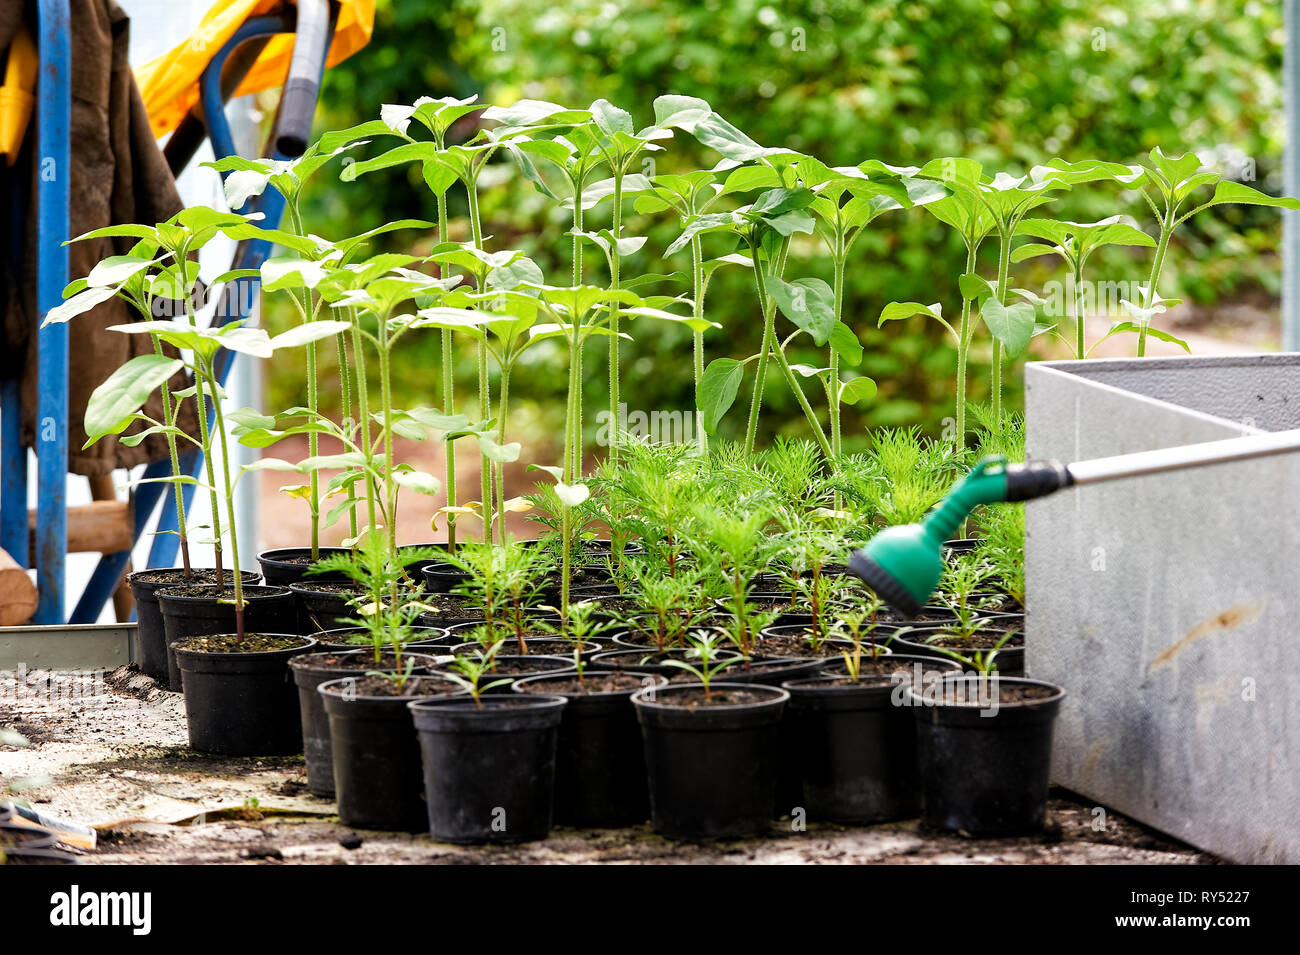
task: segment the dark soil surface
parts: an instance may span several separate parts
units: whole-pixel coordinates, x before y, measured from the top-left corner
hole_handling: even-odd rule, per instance
[[[494,659],[494,666],[491,672],[485,675],[485,679],[495,679],[505,676],[557,671],[563,667],[572,667],[571,661],[559,661],[541,656],[497,655]]]
[[[1002,649],[1024,647],[1025,638],[1018,625],[1014,627],[1000,627],[995,624],[989,624],[967,637],[956,634],[942,634],[936,635],[929,633],[899,634],[902,639],[915,643],[961,650],[982,650],[994,648],[1008,632],[1012,634]]]
[[[574,644],[562,639],[526,639],[527,654],[553,655],[571,657],[574,651]],[[511,654],[519,654],[519,644],[515,638],[509,637],[501,648]],[[613,649],[597,643],[585,642],[581,645],[583,653],[596,652],[605,649]]]
[[[160,569],[140,572],[134,576],[134,580],[150,583],[159,583],[165,586],[172,585],[184,585],[188,586],[183,569]],[[215,569],[192,569],[193,579],[201,583],[208,582],[215,582],[216,576]],[[244,581],[251,583],[261,579],[261,574],[251,571],[241,571]],[[227,568],[224,572],[225,578],[230,579],[231,571]]]
[[[315,593],[340,595],[348,597],[359,597],[366,596],[368,592],[352,583],[328,581],[308,578],[294,583],[291,587],[297,590]]]
[[[594,586],[610,583],[612,577],[606,568],[600,566],[579,569],[570,573],[570,588]],[[547,576],[547,583],[556,588],[560,588],[561,580],[558,574]]]
[[[307,669],[322,668],[333,670],[360,671],[394,669],[397,665],[396,655],[390,650],[382,652],[379,662],[376,662],[373,652],[368,646],[358,652],[338,653],[324,653],[314,656]],[[430,665],[429,654],[403,653],[402,660],[403,667],[408,658],[415,656],[417,665]]]
[[[654,704],[693,710],[702,707],[755,704],[772,702],[774,698],[773,693],[760,690],[735,687],[714,688],[707,696],[702,686],[658,698]]]
[[[303,646],[304,638],[288,636],[270,636],[258,634],[245,634],[244,639],[240,642],[234,634],[187,637],[176,642],[184,649],[202,652],[221,653],[239,653],[283,650]]]
[[[424,612],[431,616],[463,619],[468,618],[480,618],[483,610],[473,602],[473,598],[453,594],[433,593],[419,595],[419,602],[430,608]]]
[[[822,642],[815,647],[806,639],[800,637],[787,635],[761,636],[756,644],[765,656],[804,657],[837,657],[850,648],[845,644]]]
[[[646,675],[622,672],[588,671],[581,682],[575,677],[554,678],[519,685],[521,692],[539,694],[582,695],[628,692],[633,692],[646,685]]]
[[[995,685],[998,706],[1044,700],[1056,696],[1056,691],[1051,688],[1028,684],[998,681]],[[994,683],[976,690],[975,681],[964,681],[956,686],[949,684],[935,689],[936,695],[941,693],[940,698],[945,705],[976,706],[986,705],[977,697],[982,696],[986,699],[993,694]]]
[[[218,588],[214,585],[197,585],[160,588],[156,593],[161,596],[204,598],[221,598],[232,599],[237,595],[234,586]],[[261,588],[257,590],[250,590],[249,585],[243,588],[244,600],[255,600],[262,598],[287,595],[291,593],[287,587],[275,585],[253,585]]]
[[[354,689],[357,697],[380,697],[416,699],[431,696],[439,696],[465,692],[459,685],[439,677],[411,677],[399,689],[398,682],[378,676],[356,677],[348,689]],[[341,688],[330,688],[329,692],[341,696],[345,691]]]
[[[905,660],[895,660],[885,656],[878,660],[862,659],[859,668],[859,678],[861,682],[886,680],[892,682],[893,674],[901,672],[912,674],[917,661]],[[923,678],[957,672],[951,669],[939,667],[930,667],[921,663]],[[847,682],[853,682],[847,678],[847,669],[843,665],[822,672],[828,677],[837,679],[842,675]]]

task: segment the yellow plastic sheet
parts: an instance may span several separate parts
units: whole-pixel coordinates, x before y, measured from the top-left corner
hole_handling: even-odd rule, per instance
[[[0,86],[0,152],[8,166],[12,166],[17,159],[33,109],[38,66],[38,54],[31,35],[24,26],[20,26],[14,36],[8,53],[3,86]]]
[[[199,98],[199,79],[209,62],[247,19],[276,12],[285,8],[285,0],[216,0],[188,38],[166,53],[137,68],[135,73],[156,138],[174,130]],[[374,0],[341,0],[339,17],[327,60],[327,67],[339,63],[368,43],[373,29]],[[293,48],[293,36],[285,34],[271,39],[234,94],[240,96],[281,85],[287,73]]]

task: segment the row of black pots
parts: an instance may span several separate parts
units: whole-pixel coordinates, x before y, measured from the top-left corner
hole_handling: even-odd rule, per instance
[[[897,687],[841,684],[832,677],[806,675],[772,688],[757,675],[750,683],[721,683],[719,692],[740,694],[741,703],[700,707],[698,683],[643,688],[631,699],[641,726],[652,818],[657,832],[683,838],[727,838],[762,832],[770,823],[782,765],[797,767],[799,799],[812,820],[862,823],[916,814],[917,775],[910,747],[919,748],[927,819],[937,826],[982,833],[1024,831],[1041,824],[1045,802],[1052,716],[1060,698],[1003,706],[1001,723],[967,707],[901,708]],[[411,724],[402,697],[366,697],[342,692],[352,679],[329,680],[330,672],[312,674],[316,687],[302,677],[312,670],[305,662],[292,668],[300,689],[320,695],[335,751],[323,752],[309,743],[309,776],[322,788],[310,767],[330,764],[343,822],[365,828],[410,829],[421,807],[427,812],[430,831],[441,838],[465,841],[534,839],[543,825],[540,794],[548,758],[524,758],[513,744],[541,746],[547,736],[539,724],[532,742],[491,736],[496,751],[515,754],[497,767],[509,779],[528,769],[517,791],[478,768],[458,778],[446,762],[465,763],[468,743],[449,727],[478,727],[477,733],[512,733],[483,716],[468,716],[453,708],[425,720],[433,737],[424,741],[424,791],[442,793],[436,801],[421,803],[414,768],[416,722]],[[268,652],[215,654],[180,648],[193,746],[204,751],[273,754],[297,751],[314,728],[306,708],[290,714],[294,699],[283,691],[287,659],[311,647],[307,637],[291,648]],[[574,799],[604,774],[611,786],[627,788],[636,772],[608,773],[616,750],[630,757],[626,709],[621,724],[609,719],[619,695],[578,704],[569,745],[558,785],[566,823],[609,826],[635,820],[634,800]],[[497,696],[484,703],[507,726],[532,726],[531,717]],[[564,681],[566,659],[536,660],[557,670],[515,685]],[[455,696],[459,691],[435,673],[422,679],[443,685],[435,696]],[[911,661],[935,672],[955,665],[919,656]],[[405,769],[376,770],[376,761],[404,760]],[[609,817],[587,815],[602,804]],[[802,661],[814,670],[827,661]],[[790,699],[788,723],[780,718]]]

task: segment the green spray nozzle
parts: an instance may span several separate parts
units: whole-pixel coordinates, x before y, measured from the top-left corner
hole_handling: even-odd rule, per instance
[[[888,603],[910,616],[916,615],[934,592],[944,572],[943,546],[978,504],[1023,500],[1044,495],[1070,483],[1069,470],[1055,462],[1037,462],[1008,465],[1004,456],[983,458],[920,523],[893,527],[881,531],[863,548],[850,554],[849,568]]]
[[[887,602],[911,616],[916,615],[935,590],[944,571],[943,544],[977,505],[1002,501],[1023,501],[1044,496],[1064,487],[1159,474],[1300,451],[1300,428],[1093,459],[1065,465],[1053,460],[1008,464],[1001,456],[982,459],[921,523],[886,529],[849,557],[849,568]]]

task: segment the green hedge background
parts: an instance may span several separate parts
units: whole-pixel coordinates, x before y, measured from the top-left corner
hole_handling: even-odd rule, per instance
[[[786,144],[840,166],[872,158],[916,166],[935,156],[969,155],[991,170],[1018,173],[1053,156],[1135,162],[1155,145],[1252,172],[1257,189],[1280,192],[1282,139],[1282,4],[1232,0],[1102,3],[1085,0],[938,0],[934,2],[687,0],[379,0],[372,44],[327,74],[318,128],[339,128],[377,117],[381,103],[409,103],[421,95],[478,95],[489,104],[529,97],[582,106],[604,96],[648,125],[655,96],[668,92],[700,96],[763,145]],[[941,301],[955,312],[964,254],[957,238],[915,209],[882,217],[855,250],[847,282],[845,317],[867,346],[861,371],[879,381],[879,397],[846,415],[846,443],[862,443],[872,425],[916,423],[934,431],[950,409],[954,353],[937,328],[918,319],[876,330],[878,311],[889,300]],[[1226,207],[1201,216],[1180,231],[1161,292],[1212,305],[1258,289],[1277,294],[1280,218],[1274,210]],[[341,184],[324,171],[312,190],[307,226],[326,236],[353,234],[388,218],[436,214],[414,166]],[[482,208],[494,248],[524,248],[550,274],[567,266],[566,222],[503,161]],[[627,349],[624,390],[634,408],[669,409],[691,407],[688,334],[647,322]],[[710,290],[710,317],[724,326],[708,336],[709,358],[756,351],[761,326],[747,273],[723,269]],[[515,380],[525,425],[559,421],[564,366],[539,348],[534,364]],[[1149,212],[1136,196],[1100,188],[1047,207],[1053,214],[1085,221],[1123,210],[1151,229]],[[408,401],[432,401],[438,345],[431,334],[403,354],[398,374]],[[626,270],[662,270],[658,257],[677,232],[671,221],[633,216],[627,228],[651,239]],[[768,426],[800,434],[798,409],[780,380],[770,387]],[[658,172],[717,161],[680,135],[658,159]],[[1118,253],[1097,261],[1101,278],[1145,280],[1148,259]],[[273,403],[297,402],[302,379],[292,367],[278,366],[270,383]],[[792,255],[786,277],[830,276],[827,260]],[[602,407],[604,362],[594,354],[586,363],[591,409]],[[1033,289],[1058,275],[1046,264],[1016,266],[1016,284]],[[987,392],[984,363],[976,356],[971,398]],[[723,424],[729,434],[743,427],[744,399]],[[1008,401],[1018,403],[1019,373],[1009,376]],[[469,352],[464,355],[467,400],[473,375]],[[996,244],[986,243],[986,271],[995,265]],[[407,234],[403,240],[418,250],[429,238]],[[271,324],[291,320],[272,306]]]

